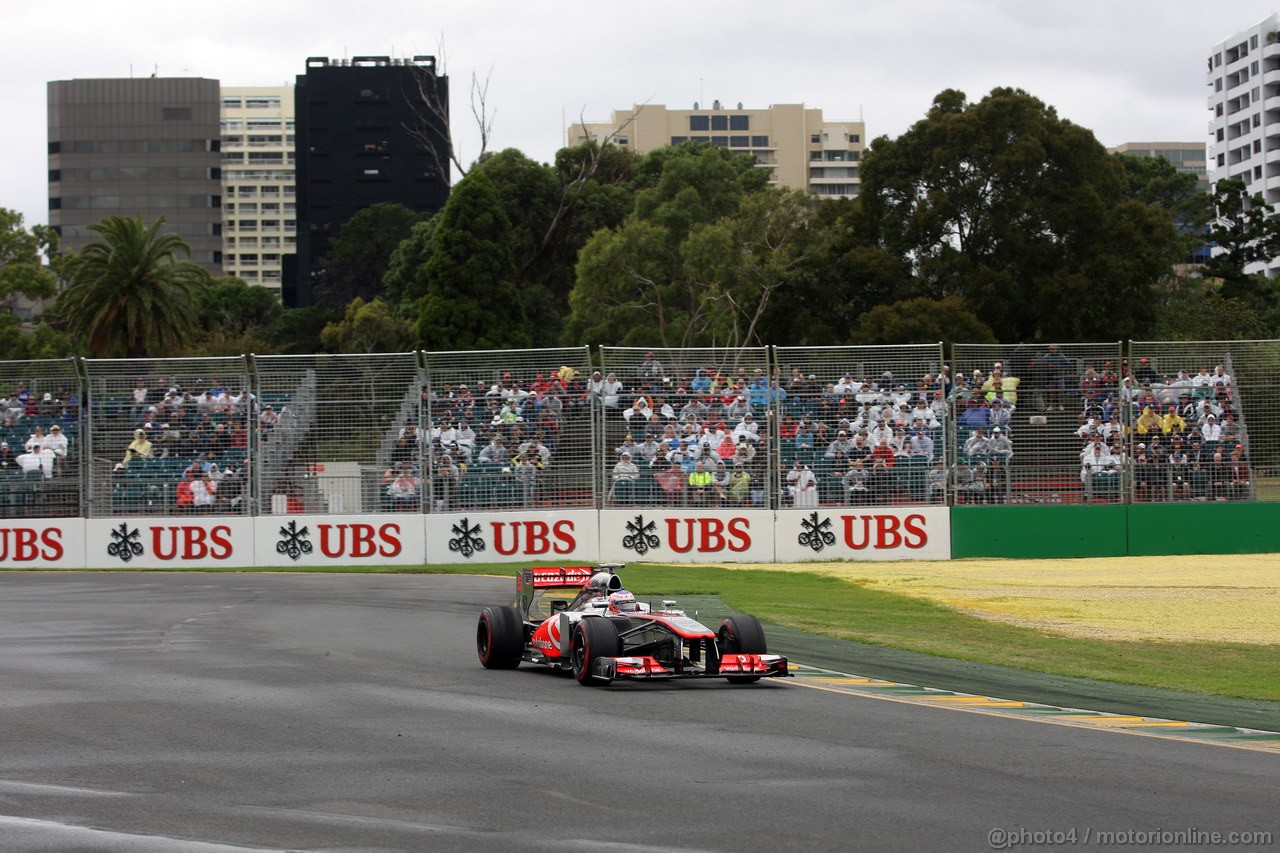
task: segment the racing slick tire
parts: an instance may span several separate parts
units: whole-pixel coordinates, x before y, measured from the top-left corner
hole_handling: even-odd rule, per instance
[[[763,629],[758,619],[749,615],[735,615],[727,618],[722,622],[717,633],[717,644],[720,654],[767,654],[767,645]],[[727,681],[733,684],[750,684],[760,680],[760,676],[726,676]]]
[[[588,617],[580,620],[574,627],[571,642],[571,659],[574,676],[578,683],[587,686],[605,686],[612,682],[611,678],[593,674],[595,660],[604,657],[616,657],[620,655],[621,645],[616,626],[609,619]]]
[[[490,606],[482,609],[477,628],[477,651],[481,664],[488,669],[514,669],[520,664],[524,649],[524,622],[518,610],[511,606]]]

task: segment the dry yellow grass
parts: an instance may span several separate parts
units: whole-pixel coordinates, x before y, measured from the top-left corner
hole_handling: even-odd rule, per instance
[[[1072,636],[1113,640],[1214,641],[1280,645],[1280,555],[1264,555],[1208,555],[1040,560],[971,559],[953,561],[772,564],[736,567],[823,573],[851,579],[877,589],[929,599],[980,617]]]

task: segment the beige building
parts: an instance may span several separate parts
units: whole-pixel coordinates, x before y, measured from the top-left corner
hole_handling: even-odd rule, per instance
[[[859,165],[865,146],[865,129],[863,121],[825,121],[822,110],[799,104],[779,104],[763,109],[726,108],[717,100],[708,108],[674,110],[652,104],[614,111],[609,122],[576,122],[566,130],[566,144],[571,146],[590,141],[602,143],[606,140],[642,154],[657,148],[691,142],[711,144],[753,156],[759,168],[769,169],[771,185],[805,190],[822,197],[856,196],[860,186]]]
[[[1192,174],[1197,177],[1199,191],[1209,191],[1206,143],[1202,142],[1127,142],[1107,149],[1110,153],[1144,157],[1159,157],[1168,161],[1181,173]]]
[[[248,283],[267,287],[279,294],[282,284],[282,257],[295,251],[296,235],[296,208],[294,95],[292,87],[221,87],[221,145],[223,200],[223,266],[226,275],[239,277]]]

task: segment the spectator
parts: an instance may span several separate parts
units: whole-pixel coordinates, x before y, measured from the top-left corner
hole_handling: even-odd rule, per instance
[[[259,429],[264,434],[263,438],[277,427],[279,421],[279,417],[272,405],[268,404],[263,409],[259,417]]]
[[[863,459],[855,458],[850,461],[849,466],[842,479],[842,483],[847,499],[848,505],[859,506],[868,505],[871,501],[871,493],[870,474]]]
[[[801,460],[797,459],[792,470],[788,472],[786,479],[793,506],[800,508],[815,508],[819,505],[817,480],[812,470]]]
[[[1231,452],[1229,463],[1230,469],[1230,480],[1231,496],[1233,500],[1246,500],[1250,497],[1251,483],[1251,477],[1249,465],[1244,458],[1243,449],[1240,445],[1236,445]]]
[[[929,470],[927,481],[928,501],[933,504],[941,504],[946,502],[947,478],[947,472],[944,460],[939,460],[934,467]]]
[[[1171,405],[1162,419],[1161,431],[1166,435],[1175,434],[1184,434],[1187,430],[1187,424],[1184,418],[1178,413],[1178,409],[1176,405]]]
[[[760,439],[759,432],[759,426],[755,423],[753,414],[748,411],[743,415],[743,419],[735,428],[733,432],[734,438],[739,441],[744,439],[754,444],[758,443]]]
[[[509,452],[504,443],[502,436],[495,433],[488,444],[481,451],[477,461],[484,464],[504,465],[510,460]]]
[[[1013,446],[1008,434],[999,427],[994,427],[988,443],[988,456],[993,462],[998,460],[1007,465],[1014,452]]]
[[[990,442],[983,429],[979,426],[966,441],[964,447],[964,454],[971,464],[985,462],[991,453]]]
[[[957,498],[957,503],[976,504],[984,503],[986,493],[985,464],[962,462],[956,466],[955,475]]]
[[[669,506],[678,506],[682,501],[685,477],[678,460],[672,459],[667,468],[656,473],[654,477],[664,495]]]
[[[1167,463],[1171,499],[1176,501],[1181,500],[1187,500],[1191,499],[1190,464],[1189,457],[1181,446],[1176,446],[1169,455]]]
[[[1117,493],[1118,480],[1113,479],[1117,476],[1115,461],[1101,442],[1094,443],[1082,461],[1081,480],[1087,495],[1099,496]]]
[[[1058,344],[1052,344],[1047,352],[1040,358],[1045,376],[1047,391],[1047,401],[1046,410],[1055,408],[1059,411],[1064,411],[1063,398],[1070,369],[1070,360],[1061,352]]]
[[[661,388],[664,376],[663,368],[653,352],[648,352],[639,369],[640,380],[646,389],[652,392]]]
[[[698,459],[694,468],[688,475],[688,491],[692,504],[699,506],[704,506],[708,503],[713,492],[713,485],[712,462],[707,456]]]
[[[1153,368],[1152,369],[1150,358],[1146,357],[1140,358],[1138,367],[1134,370],[1133,376],[1141,386],[1153,385],[1160,379]]]
[[[606,376],[601,386],[600,392],[603,399],[603,403],[606,408],[615,409],[619,407],[620,400],[620,396],[624,389],[623,385],[617,378],[613,372],[609,372]]]
[[[846,457],[853,446],[853,442],[849,439],[848,434],[845,430],[838,430],[836,439],[829,444],[824,454],[824,458],[829,459],[833,458],[839,453],[844,454]]]
[[[1163,423],[1161,417],[1152,406],[1145,406],[1135,425],[1136,432],[1140,435],[1147,435],[1161,432],[1163,428]]]
[[[440,455],[436,465],[435,476],[435,493],[436,511],[446,511],[451,508],[461,480],[462,472],[450,452],[445,452]]]
[[[54,454],[38,444],[34,444],[24,453],[17,456],[15,460],[22,473],[40,473],[45,480],[53,477]]]
[[[1209,468],[1209,497],[1214,500],[1225,501],[1231,497],[1232,485],[1232,473],[1231,466],[1223,451],[1219,449],[1213,453]]]
[[[1216,387],[1230,387],[1232,384],[1232,379],[1230,375],[1226,373],[1224,365],[1219,362],[1215,367],[1210,379],[1211,383]]]
[[[729,498],[735,505],[748,505],[751,498],[751,486],[752,478],[746,466],[736,463],[730,475]]]
[[[192,497],[192,508],[194,512],[205,514],[212,512],[217,496],[218,484],[213,478],[211,471],[203,471],[191,477],[190,490]]]
[[[126,465],[131,461],[135,459],[149,459],[152,454],[153,446],[147,437],[145,430],[141,429],[136,429],[134,433],[134,439],[130,444],[126,450],[123,462]]]

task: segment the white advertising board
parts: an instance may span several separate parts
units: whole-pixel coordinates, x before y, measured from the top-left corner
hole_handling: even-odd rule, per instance
[[[587,564],[599,561],[598,514],[595,510],[570,510],[561,512],[447,513],[426,515],[426,564],[436,564],[552,561],[559,563]]]
[[[829,507],[817,509],[791,509],[777,511],[775,561],[785,563],[811,561],[851,560],[950,560],[951,544],[949,508],[940,507]]]
[[[89,519],[83,522],[85,528],[83,565],[90,568],[175,568],[249,567],[254,565],[254,519],[245,517],[193,516],[175,517],[129,517]]]
[[[255,550],[258,566],[374,565],[420,565],[424,562],[425,547],[424,516],[415,512],[363,515],[288,515],[260,516],[255,521]]]
[[[85,540],[85,522],[82,518],[24,519],[0,519],[0,566],[7,568],[82,568],[84,564]]]
[[[605,510],[600,513],[600,553],[604,560],[685,563],[772,562],[774,552],[774,512],[766,510],[692,510],[653,508],[638,508],[631,510]]]

